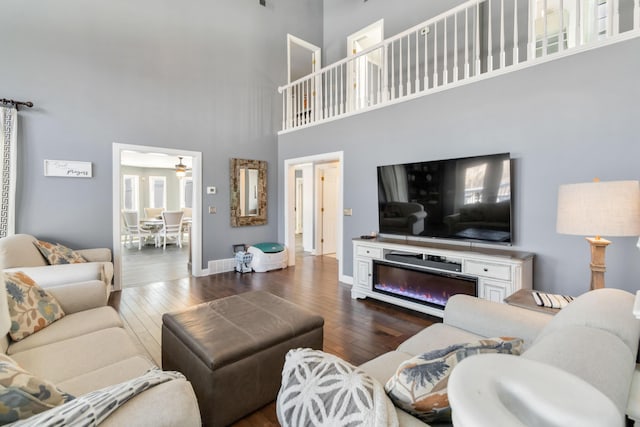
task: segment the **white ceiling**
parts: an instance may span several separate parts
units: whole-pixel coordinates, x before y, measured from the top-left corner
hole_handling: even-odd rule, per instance
[[[147,153],[125,150],[121,152],[121,165],[136,167],[153,168],[161,168],[174,169],[175,165],[179,163],[179,159],[178,156],[169,155],[162,153]],[[188,156],[184,156],[181,162],[189,168],[192,168],[192,158]]]

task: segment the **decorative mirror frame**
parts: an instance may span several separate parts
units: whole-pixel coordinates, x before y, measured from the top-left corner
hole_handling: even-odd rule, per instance
[[[231,226],[234,227],[258,225],[263,225],[267,223],[267,162],[265,161],[230,158],[230,189],[231,201],[230,206]],[[251,216],[240,216],[240,200],[239,173],[241,168],[258,169],[258,214]]]

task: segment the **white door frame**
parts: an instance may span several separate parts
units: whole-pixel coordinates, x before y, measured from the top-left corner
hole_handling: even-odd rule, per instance
[[[196,276],[202,276],[206,274],[202,267],[202,152],[148,146],[114,143],[112,145],[112,204],[113,208],[112,217],[114,274],[114,290],[122,290],[121,275],[121,227],[120,223],[122,206],[120,177],[121,171],[121,152],[126,150],[153,153],[162,153],[174,156],[188,156],[192,158],[193,201],[192,212],[191,249],[191,275]]]
[[[342,282],[351,283],[351,277],[344,277],[343,270],[343,222],[344,218],[342,214],[343,210],[344,178],[344,151],[334,152],[284,160],[284,203],[283,207],[284,219],[284,241],[289,249],[289,265],[295,265],[295,251],[291,249],[295,247],[295,167],[300,164],[326,162],[338,162],[338,175],[337,226],[336,257],[338,261],[338,279]],[[314,232],[314,239],[318,235]]]
[[[315,255],[323,255],[327,253],[334,253],[325,251],[324,243],[325,231],[324,232],[325,219],[323,209],[324,209],[325,183],[323,179],[326,169],[339,169],[340,165],[336,162],[323,162],[314,165],[315,206],[314,210],[315,214]],[[336,210],[333,214],[336,219],[341,217],[341,212]],[[337,245],[337,238],[336,240],[336,247]]]
[[[367,77],[367,70],[361,71],[358,64],[353,61],[349,61],[347,64],[347,75],[350,82],[348,86],[349,90],[346,91],[347,95],[347,111],[362,108],[358,103],[357,91],[360,90],[360,86]],[[365,35],[373,33],[379,33],[380,41],[381,43],[384,39],[384,18],[377,21],[347,36],[347,57],[351,57],[355,55],[354,48],[354,44]],[[369,54],[365,58],[369,57],[373,53]]]
[[[292,83],[291,78],[291,45],[294,44],[299,46],[312,52],[312,65],[311,74],[321,69],[321,48],[290,34],[287,34],[287,83]],[[321,94],[321,78],[314,78],[312,84],[314,88],[312,96],[314,101],[309,103],[310,115],[316,119],[321,110],[321,98],[315,94]],[[294,90],[287,90],[287,111],[292,111],[294,99]]]

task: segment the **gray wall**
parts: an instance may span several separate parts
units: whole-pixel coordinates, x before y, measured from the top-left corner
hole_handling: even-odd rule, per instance
[[[203,261],[230,257],[232,243],[274,240],[277,232],[276,161],[276,134],[281,122],[281,100],[275,88],[286,83],[286,33],[290,33],[319,45],[322,40],[322,3],[315,0],[267,0],[267,7],[261,7],[257,0],[195,0],[83,1],[3,0],[0,6],[0,37],[3,41],[0,74],[0,97],[33,101],[37,107],[20,113],[20,133],[17,231],[79,247],[111,246],[112,202],[112,142],[202,151],[203,155],[203,188],[210,184],[219,187],[216,196],[203,196],[204,211],[209,204],[218,207],[218,215],[203,215]],[[267,226],[231,229],[229,214],[229,161],[231,157],[268,160],[269,213]],[[44,178],[43,159],[57,159],[91,161],[95,170],[93,179]]]
[[[589,289],[589,245],[582,237],[556,234],[555,227],[558,185],[569,183],[586,182],[598,177],[603,180],[640,180],[640,157],[638,103],[640,92],[637,77],[640,73],[640,39],[636,39],[590,51],[516,72],[434,94],[418,99],[307,129],[284,134],[279,137],[279,164],[288,159],[344,149],[344,208],[353,208],[353,216],[344,218],[344,274],[352,275],[352,257],[351,238],[377,230],[377,198],[376,165],[458,157],[509,151],[514,159],[514,198],[515,248],[535,253],[534,287],[541,290],[577,295]],[[640,252],[635,246],[637,238],[610,237],[612,243],[607,249],[606,286],[634,291],[639,288]],[[283,183],[283,174],[280,170],[279,179]]]

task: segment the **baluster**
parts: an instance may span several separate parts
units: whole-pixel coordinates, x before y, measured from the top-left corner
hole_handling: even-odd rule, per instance
[[[342,70],[342,63],[338,68],[336,67],[337,76],[336,77],[338,83],[337,86],[337,91],[336,98],[338,103],[337,114],[339,115],[344,113],[343,100],[343,94],[344,78]]]
[[[475,65],[474,76],[479,75],[481,71],[480,52],[480,17],[479,19],[480,11],[480,0],[477,1],[476,8],[476,23],[475,30],[476,34],[474,50],[475,50]]]
[[[512,65],[519,64],[519,50],[518,45],[519,41],[518,22],[518,0],[514,0],[514,21],[513,42],[514,40],[513,47],[513,56]]]
[[[615,0],[608,0],[606,4],[607,9],[606,32],[606,36],[610,38],[613,34],[613,30],[614,22],[613,23],[614,15],[614,6]]]
[[[558,37],[558,42],[559,44],[558,51],[561,52],[564,50],[564,42],[565,38],[564,31],[564,7],[563,0],[559,0],[560,16],[560,33]]]
[[[332,68],[328,70],[329,86],[329,105],[328,107],[329,117],[333,117],[334,116],[333,103],[333,72],[334,68]]]
[[[299,83],[295,85],[295,108],[294,113],[295,125],[296,127],[300,125],[300,117],[299,113],[300,109],[300,90]]]
[[[437,42],[438,44],[437,29],[437,22],[434,22],[434,59],[433,80],[433,86],[434,88],[438,86],[438,47]]]
[[[468,79],[470,75],[469,58],[469,36],[468,29],[469,25],[468,14],[469,8],[465,8],[465,49],[464,72],[464,79]]]
[[[594,0],[593,15],[594,19],[593,20],[593,29],[594,41],[599,39],[599,22],[598,5],[598,1]]]
[[[394,42],[392,42],[391,45],[391,99],[395,99],[396,95],[395,80],[395,56],[394,52],[395,48],[394,46]]]
[[[407,55],[406,76],[406,86],[407,88],[406,95],[410,95],[411,93],[411,82],[410,78],[411,78],[410,74],[411,70],[410,62],[411,50],[410,41],[410,37],[411,36],[407,35]]]
[[[383,69],[385,69],[386,57],[385,59],[386,47],[382,46],[379,50],[379,54],[380,62],[378,65],[378,71],[377,75],[378,87],[376,103],[381,103],[383,95],[382,96],[383,90]]]
[[[447,16],[444,20],[443,34],[444,32],[443,42],[443,85],[446,85],[448,82],[448,58],[447,35]]]
[[[492,5],[491,0],[488,0],[487,5],[488,3],[488,11],[487,15],[488,19],[488,26],[487,24],[488,31],[487,52],[488,56],[487,59],[487,72],[493,71],[493,62],[492,27]]]
[[[458,19],[458,15],[456,12],[454,15],[454,47],[453,45],[454,54],[453,78],[454,82],[458,81],[458,40],[457,36],[458,32],[458,23],[457,25]]]
[[[500,27],[500,69],[504,68],[506,65],[505,42],[505,38],[504,15],[504,0],[501,0],[500,9],[501,7],[500,14],[500,20],[501,18]]]
[[[369,61],[367,61],[367,85],[369,90],[368,91],[369,95],[367,101],[366,99],[365,107],[367,107],[373,104],[373,86],[372,82],[373,70],[373,63]]]
[[[403,81],[403,74],[402,70],[403,66],[402,43],[402,38],[398,39],[399,45],[399,63],[398,76],[399,90],[398,97],[400,97],[404,96]]]
[[[415,75],[414,92],[418,92],[420,91],[419,68],[419,31],[421,30],[416,30],[415,37]]]
[[[388,73],[388,53],[389,45],[387,44],[383,46],[383,56],[384,54],[383,66],[381,67],[383,83],[383,102],[389,100]]]
[[[323,93],[324,93],[322,101],[323,107],[323,119],[324,119],[328,118],[329,114],[328,105],[328,89],[329,85],[328,78],[328,70],[324,71],[322,75],[323,79]]]
[[[536,58],[536,45],[535,24],[535,20],[536,0],[528,0],[529,11],[528,18],[528,55],[527,60],[532,60]],[[576,0],[578,3],[582,0]]]
[[[345,77],[346,79],[347,74],[344,70],[345,64],[340,64],[340,69],[339,73],[340,77],[340,113],[342,114],[346,112],[347,111],[347,107],[345,104],[345,93],[347,85],[345,82]]]
[[[332,84],[334,88],[335,95],[334,96],[332,110],[333,108],[333,115],[335,116],[340,114],[339,108],[339,104],[338,81],[338,71],[336,67],[334,67],[333,70],[333,80]]]
[[[542,56],[546,56],[548,53],[548,23],[547,4],[547,0],[543,0],[543,29],[542,52]]]
[[[424,77],[423,75],[424,88],[425,92],[429,87],[428,66],[428,41],[429,27],[427,26],[428,27],[424,27]]]
[[[582,0],[576,0],[576,20],[575,47],[579,47],[582,43],[581,30],[582,26],[581,24],[582,20],[581,13],[581,8],[580,10]]]
[[[288,115],[287,106],[287,102],[288,88],[286,88],[282,93],[283,97],[282,112],[283,119],[282,120],[282,130],[286,130],[287,128],[287,119]]]

